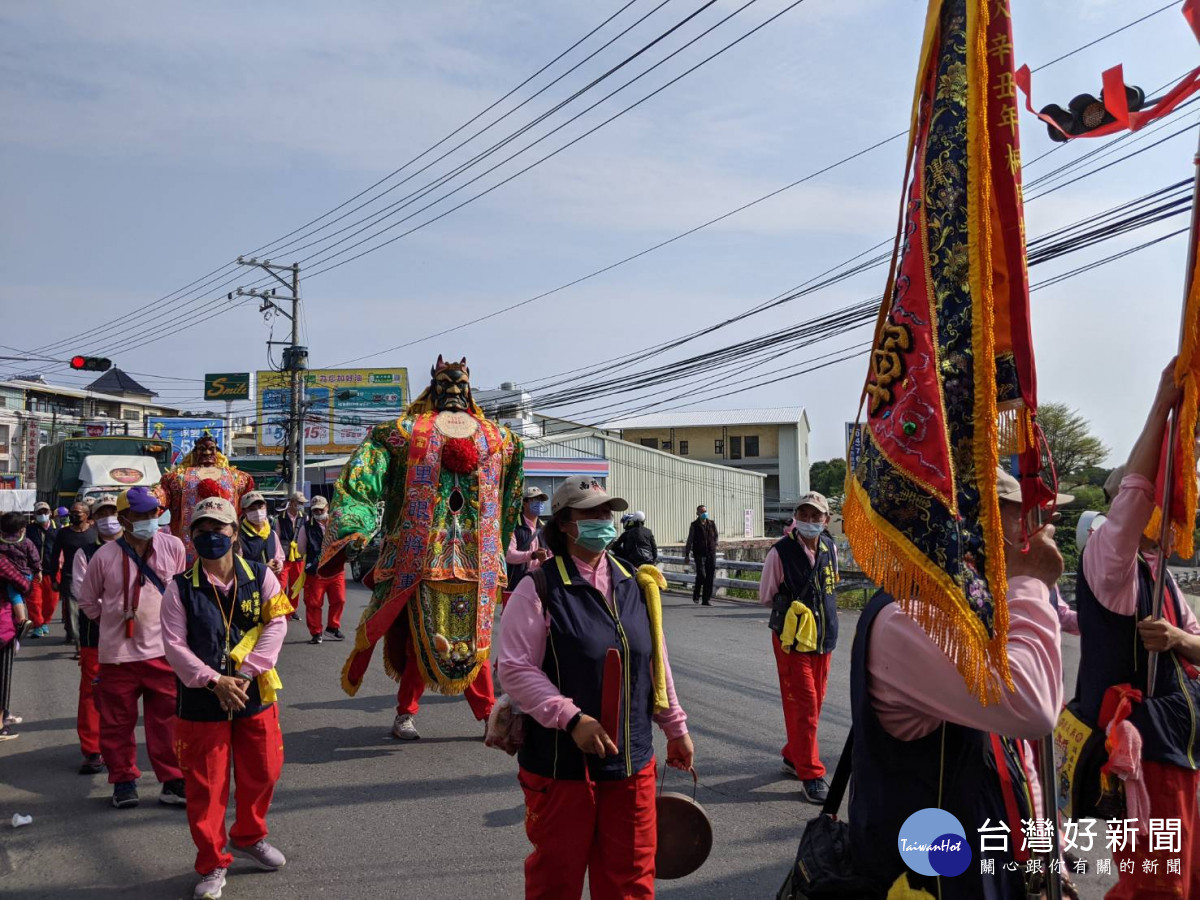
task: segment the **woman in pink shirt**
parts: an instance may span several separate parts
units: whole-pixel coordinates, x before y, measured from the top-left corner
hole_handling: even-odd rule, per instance
[[[667,765],[690,770],[693,754],[685,716],[677,700],[661,633],[655,633],[643,594],[630,571],[604,552],[616,535],[611,514],[629,508],[625,500],[609,497],[594,479],[572,477],[557,490],[552,501],[552,518],[542,532],[554,558],[519,583],[508,603],[499,651],[499,670],[510,698],[530,717],[518,759],[526,804],[526,831],[534,849],[525,862],[526,898],[580,898],[586,872],[593,899],[653,897],[656,847],[655,780],[652,722],[667,734]]]
[[[283,744],[274,692],[281,686],[274,670],[286,631],[286,619],[292,608],[274,572],[265,565],[236,556],[233,549],[237,518],[231,503],[222,497],[208,497],[196,504],[190,519],[191,539],[199,557],[190,571],[175,578],[163,600],[162,625],[167,657],[180,683],[178,738],[188,793],[188,821],[197,851],[195,869],[201,876],[193,895],[198,900],[220,897],[233,855],[246,858],[262,869],[274,872],[286,863],[284,855],[267,841],[266,816],[283,763]],[[235,826],[227,835],[226,824],[231,760],[237,781]]]

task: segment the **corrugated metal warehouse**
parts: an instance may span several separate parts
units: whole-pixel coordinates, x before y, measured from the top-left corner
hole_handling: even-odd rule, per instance
[[[681,544],[686,538],[689,524],[694,520],[696,506],[704,503],[723,538],[763,537],[764,531],[764,475],[756,472],[691,460],[588,430],[543,437],[523,435],[526,450],[525,479],[550,493],[568,477],[587,475],[599,478],[610,493],[626,498],[634,509],[643,511],[659,544]]]

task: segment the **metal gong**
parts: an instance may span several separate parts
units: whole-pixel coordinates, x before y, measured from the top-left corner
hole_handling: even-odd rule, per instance
[[[656,803],[657,824],[656,878],[666,880],[682,878],[698,870],[708,857],[712,848],[713,835],[711,821],[704,809],[695,799],[699,779],[694,769],[690,770],[694,781],[692,798],[680,793],[663,791],[667,768],[665,765]]]

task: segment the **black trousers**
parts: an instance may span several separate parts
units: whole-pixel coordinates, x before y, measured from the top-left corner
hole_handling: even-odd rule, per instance
[[[3,727],[2,716],[11,714],[10,703],[13,661],[16,647],[16,640],[14,639],[0,647],[0,727]]]
[[[701,602],[708,604],[712,596],[715,571],[716,555],[695,555],[694,560],[696,577],[693,590],[693,602]]]

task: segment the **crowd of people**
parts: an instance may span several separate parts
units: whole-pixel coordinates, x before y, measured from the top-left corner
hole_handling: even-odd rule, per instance
[[[853,791],[849,814],[852,856],[882,894],[898,883],[944,897],[1019,897],[1029,888],[1025,869],[1003,865],[932,884],[908,870],[895,847],[897,832],[911,813],[936,805],[969,824],[1004,823],[1014,833],[1043,812],[1042,797],[1060,786],[1040,784],[1036,743],[1052,731],[1064,705],[1061,632],[1080,634],[1079,677],[1067,709],[1139,757],[1120,777],[1131,815],[1183,822],[1179,866],[1167,867],[1165,851],[1121,850],[1120,880],[1109,897],[1200,896],[1195,704],[1200,698],[1200,623],[1170,578],[1162,618],[1151,619],[1153,576],[1164,548],[1147,535],[1165,425],[1177,397],[1168,369],[1129,461],[1110,478],[1111,510],[1085,537],[1073,611],[1056,592],[1063,565],[1052,526],[1023,528],[1019,483],[1004,470],[996,474],[1006,544],[1009,624],[1006,654],[1014,689],[987,705],[971,693],[927,633],[883,591],[874,595],[858,620],[850,653]],[[172,530],[159,493],[136,487],[57,511],[40,502],[31,517],[10,513],[0,518],[0,740],[16,738],[21,720],[11,710],[12,658],[20,640],[46,639],[57,608],[80,667],[77,721],[82,775],[107,774],[117,810],[139,805],[134,727],[141,718],[161,804],[184,807],[196,848],[197,898],[218,898],[235,855],[269,871],[285,865],[284,855],[267,841],[266,817],[283,762],[276,665],[287,623],[302,602],[311,644],[342,639],[346,548],[329,555],[329,501],[294,493],[274,518],[261,492],[204,497],[186,513],[187,545]],[[507,581],[493,662],[465,691],[474,716],[487,724],[487,741],[516,753],[532,851],[525,863],[527,897],[579,897],[587,877],[593,897],[653,897],[655,843],[653,725],[666,733],[667,765],[690,769],[694,752],[663,639],[658,546],[643,514],[593,481],[569,479],[551,496],[533,484],[521,488],[521,516],[504,553]],[[828,531],[831,509],[824,495],[801,496],[785,534],[765,555],[759,593],[778,674],[785,740],[780,763],[810,803],[825,804],[830,791],[817,737],[837,635],[838,551]],[[695,563],[694,603],[711,604],[718,530],[701,505],[683,551]],[[394,736],[418,740],[415,720],[426,681],[411,652],[400,679]],[[525,713],[520,741],[500,733],[496,689],[507,708]],[[238,785],[234,827],[224,829],[231,768]],[[1148,654],[1164,654],[1151,697],[1145,689]],[[999,862],[1022,862],[1015,840]]]

